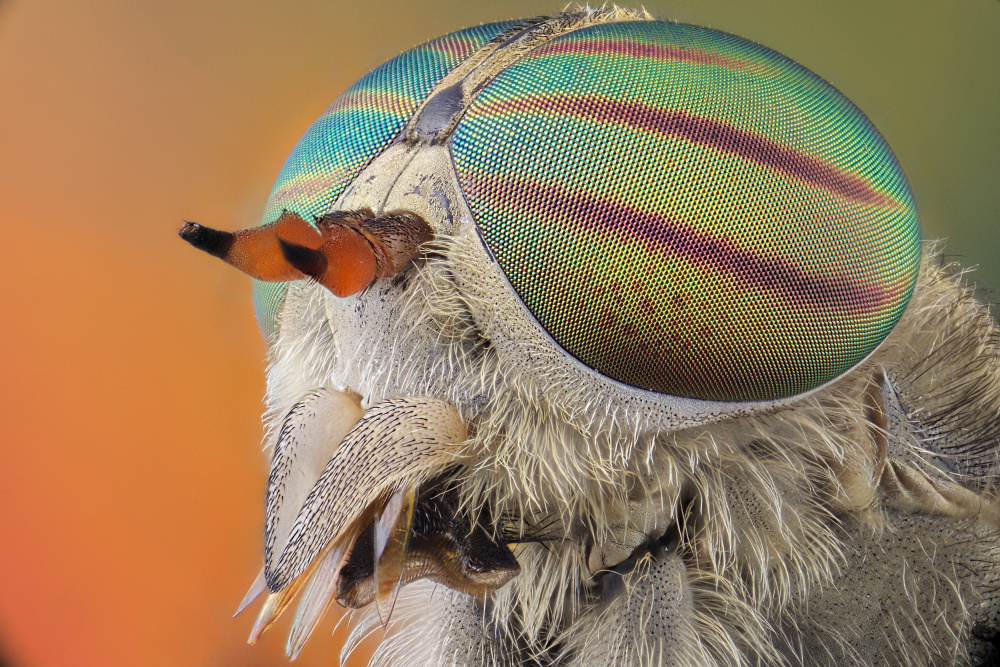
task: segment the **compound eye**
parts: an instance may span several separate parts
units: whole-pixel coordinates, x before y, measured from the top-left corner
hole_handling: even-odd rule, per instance
[[[371,71],[338,97],[304,134],[287,160],[274,185],[261,224],[273,223],[286,210],[308,220],[321,217],[331,211],[338,197],[358,174],[390,144],[403,128],[407,120],[423,99],[446,74],[497,35],[515,26],[518,22],[501,22],[474,27],[437,38],[402,54]],[[265,337],[271,339],[276,332],[277,318],[284,301],[288,283],[256,282],[254,289],[254,299],[258,322]]]
[[[890,148],[864,115],[828,83],[782,55],[746,40],[708,29],[656,22],[629,22],[589,27],[549,41],[500,73],[477,97],[451,139],[457,173],[482,237],[516,293],[539,323],[567,353],[608,377],[647,391],[726,402],[765,400],[798,395],[833,380],[867,358],[900,318],[915,283],[920,258],[918,218],[908,183]]]

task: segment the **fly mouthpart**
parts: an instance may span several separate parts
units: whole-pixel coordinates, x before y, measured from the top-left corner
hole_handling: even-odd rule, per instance
[[[401,587],[424,577],[463,592],[482,595],[501,587],[521,571],[515,557],[492,527],[492,513],[486,508],[473,517],[462,511],[458,495],[458,475],[470,461],[465,445],[468,428],[455,408],[441,400],[408,398],[384,401],[363,412],[358,394],[326,388],[312,391],[288,411],[276,439],[268,485],[265,532],[265,567],[240,606],[240,611],[266,589],[268,594],[249,639],[252,644],[297,596],[300,600],[286,648],[289,656],[296,656],[334,600],[344,606],[359,607],[374,603],[383,624],[388,623]]]

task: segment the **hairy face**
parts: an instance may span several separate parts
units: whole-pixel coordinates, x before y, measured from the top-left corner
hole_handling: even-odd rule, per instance
[[[652,20],[644,14],[601,10],[481,26],[433,40],[379,67],[340,97],[303,137],[277,180],[262,226],[229,234],[189,223],[183,238],[255,277],[258,318],[271,344],[267,421],[273,453],[267,491],[264,568],[241,607],[267,592],[250,641],[296,601],[288,652],[295,657],[332,602],[362,610],[348,651],[377,623],[391,629],[374,662],[393,665],[988,664],[998,658],[1000,548],[997,496],[1000,358],[996,325],[957,269],[921,242],[912,194],[893,153],[862,113],[820,77],[761,45],[715,31]]]

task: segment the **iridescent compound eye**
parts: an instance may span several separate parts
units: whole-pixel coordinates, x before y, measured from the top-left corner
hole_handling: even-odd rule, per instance
[[[450,138],[455,168],[481,235],[515,291],[539,323],[567,353],[606,376],[641,389],[699,399],[750,401],[792,396],[820,386],[854,367],[875,349],[899,319],[915,283],[919,260],[919,227],[914,201],[902,170],[883,138],[853,104],[819,77],[774,51],[737,37],[702,28],[659,22],[624,22],[589,27],[550,40],[502,70],[475,98]]]
[[[389,200],[389,189],[360,198],[351,196],[377,177],[390,183],[411,164],[426,165],[440,196],[472,217],[449,208],[448,223],[424,212],[431,230],[453,232],[453,220],[468,220],[531,316],[564,352],[602,375],[636,388],[674,396],[721,401],[764,401],[797,395],[832,381],[865,359],[883,341],[900,317],[915,284],[920,255],[918,218],[906,178],[886,142],[862,113],[828,83],[782,55],[746,40],[708,29],[655,21],[624,21],[552,30],[533,20],[493,24],[453,33],[407,52],[377,68],[341,95],[304,135],[277,178],[263,221],[272,222],[286,209],[305,220],[350,206],[378,208]],[[266,335],[271,336],[287,283],[256,284],[257,316]],[[444,181],[462,191],[442,196]]]
[[[497,35],[517,25],[517,20],[479,26],[442,36],[408,51],[376,68],[342,93],[312,125],[298,143],[284,165],[272,189],[263,218],[264,223],[274,221],[286,208],[307,220],[331,211],[337,199],[354,178],[397,137],[407,120],[423,99],[446,74]],[[257,282],[253,291],[258,322],[265,337],[271,338],[287,284]]]

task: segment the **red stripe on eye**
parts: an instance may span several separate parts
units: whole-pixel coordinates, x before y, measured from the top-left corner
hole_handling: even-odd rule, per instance
[[[570,193],[559,187],[518,180],[492,179],[488,182],[469,179],[467,190],[495,199],[494,193],[503,193],[502,202],[517,207],[534,219],[567,220],[576,227],[643,244],[647,252],[679,256],[690,262],[706,266],[728,274],[751,289],[768,289],[782,294],[784,298],[803,307],[825,310],[832,308],[859,314],[876,313],[898,299],[890,290],[878,286],[862,284],[846,276],[809,274],[788,261],[751,252],[727,239],[696,231],[684,224],[659,215],[635,209],[624,204],[579,193]]]
[[[817,158],[800,152],[764,137],[722,122],[677,111],[639,103],[617,101],[605,97],[558,95],[526,95],[525,96],[489,102],[476,109],[475,114],[499,115],[512,112],[533,113],[547,112],[605,123],[611,123],[678,138],[741,157],[784,173],[824,189],[846,200],[880,206],[895,206],[896,202],[874,189],[865,181]]]
[[[587,39],[563,40],[541,47],[531,54],[533,58],[551,55],[582,55],[603,58],[609,56],[623,56],[664,61],[685,62],[708,65],[761,74],[766,71],[764,66],[757,63],[731,58],[700,49],[651,44],[623,40],[617,37],[610,39]]]

